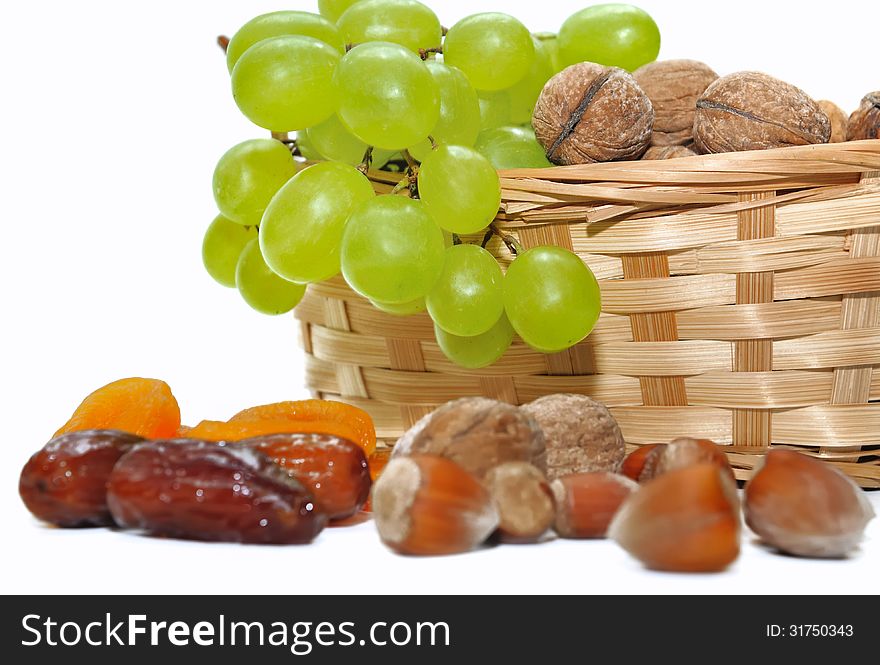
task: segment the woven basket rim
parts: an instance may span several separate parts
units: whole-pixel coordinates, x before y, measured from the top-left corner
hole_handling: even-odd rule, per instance
[[[658,173],[666,175],[702,172],[734,172],[738,174],[771,175],[817,174],[816,165],[825,166],[819,173],[836,172],[840,169],[846,172],[877,170],[880,166],[880,139],[868,139],[856,141],[784,147],[771,149],[694,155],[664,160],[643,160],[608,162],[534,169],[509,169],[498,171],[503,177],[524,178],[571,179],[589,181],[627,179],[646,173]]]

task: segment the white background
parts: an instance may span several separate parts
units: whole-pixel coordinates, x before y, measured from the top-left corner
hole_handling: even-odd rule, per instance
[[[91,390],[122,376],[153,376],[169,382],[180,402],[185,422],[227,417],[244,406],[307,396],[292,317],[265,318],[251,312],[235,293],[215,285],[202,269],[199,250],[203,231],[214,215],[210,178],[217,158],[232,144],[262,134],[239,114],[231,98],[224,58],[213,41],[259,13],[280,9],[316,9],[313,0],[263,1],[202,0],[133,2],[0,2],[2,82],[0,137],[3,314],[0,425],[4,465],[0,466],[0,495],[4,548],[0,592],[76,592],[143,593],[523,592],[722,593],[763,592],[880,592],[875,564],[880,550],[880,520],[874,520],[862,552],[848,562],[805,561],[768,554],[746,538],[742,558],[726,574],[692,577],[647,573],[610,543],[559,542],[541,547],[506,547],[446,559],[418,560],[392,556],[378,542],[372,524],[326,531],[311,548],[263,548],[164,541],[105,531],[61,531],[40,526],[21,506],[16,492],[19,469]],[[706,61],[722,74],[743,69],[762,69],[852,111],[866,91],[878,89],[877,28],[880,9],[875,0],[839,0],[816,11],[799,2],[695,2],[640,0],[660,25],[664,38],[661,58],[691,57]],[[582,1],[436,0],[432,4],[446,26],[473,11],[513,11],[534,30],[556,30],[566,16],[588,3]]]

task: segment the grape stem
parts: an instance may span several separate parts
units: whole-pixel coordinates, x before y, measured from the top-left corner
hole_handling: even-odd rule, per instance
[[[293,156],[303,156],[299,148],[297,140],[289,137],[289,133],[285,132],[272,132],[272,138],[286,145],[290,150]]]
[[[216,40],[218,45],[223,51],[225,53],[227,52],[228,46],[230,42],[230,38],[224,35],[219,35]]]
[[[495,234],[495,230],[490,226],[486,231],[480,245],[482,249],[486,249],[491,239]]]
[[[412,199],[419,199],[418,186],[418,177],[419,163],[416,161],[408,150],[404,149],[401,153],[407,164],[404,176],[392,190],[392,194],[396,194],[405,189],[409,189],[409,194]]]
[[[391,195],[397,195],[402,191],[410,186],[410,179],[409,175],[405,175],[397,184],[391,191]]]
[[[516,258],[525,251],[519,241],[513,236],[502,231],[493,223],[488,227],[487,235],[484,239],[484,249],[492,235],[498,236],[505,245],[509,252]]]
[[[418,162],[414,158],[408,150],[409,149],[405,149],[400,152],[406,161],[409,169],[414,170],[419,166]]]
[[[431,144],[432,150],[436,150],[439,146],[439,145],[433,136],[429,135],[427,138],[428,140]]]
[[[429,54],[443,54],[443,48],[441,45],[440,47],[422,48],[419,49],[418,53],[422,60],[424,61],[428,60]]]
[[[369,145],[366,150],[361,163],[357,168],[359,171],[365,175],[367,175],[368,172],[372,163],[372,158],[374,147]]]

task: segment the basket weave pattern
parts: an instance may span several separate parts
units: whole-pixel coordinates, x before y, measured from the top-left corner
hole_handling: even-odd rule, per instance
[[[880,485],[880,140],[703,156],[658,162],[628,162],[502,172],[503,202],[497,225],[527,248],[551,243],[575,251],[591,267],[601,284],[604,311],[591,337],[567,352],[545,356],[517,341],[502,360],[486,370],[466,371],[447,361],[434,341],[432,324],[427,314],[402,319],[382,313],[349,289],[340,278],[313,286],[296,312],[308,358],[307,383],[319,397],[348,401],[372,413],[381,438],[391,444],[410,424],[449,399],[481,395],[519,404],[556,392],[583,393],[609,405],[630,445],[661,442],[683,435],[709,438],[725,446],[740,478],[746,478],[769,447],[792,447],[830,460],[867,488]],[[389,192],[400,175],[371,173],[378,192]],[[497,238],[488,246],[503,264],[512,259]]]

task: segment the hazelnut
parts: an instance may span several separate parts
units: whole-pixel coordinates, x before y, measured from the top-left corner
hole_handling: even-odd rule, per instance
[[[698,154],[688,146],[674,145],[676,146],[651,146],[640,159],[644,160],[662,160],[693,156]]]
[[[563,538],[604,538],[610,523],[622,504],[639,486],[636,482],[622,475],[604,472],[592,472],[566,476],[553,481],[552,488],[556,500],[557,510],[554,530]]]
[[[646,464],[655,449],[664,447],[667,444],[647,444],[639,447],[628,455],[627,455],[622,464],[620,470],[621,474],[635,481],[639,481]]]
[[[616,472],[625,456],[625,443],[618,425],[606,406],[583,395],[569,394],[558,394],[542,397],[521,407],[522,411],[535,419],[543,431],[545,439],[547,478],[552,481],[562,476],[589,471],[601,471]]]
[[[545,150],[548,159],[555,164],[565,165],[635,159],[639,158],[649,146],[654,117],[651,102],[630,74],[621,69],[585,62],[567,68],[555,76],[545,85],[534,110],[533,123],[537,139]]]
[[[873,508],[862,490],[848,477],[828,463],[788,450],[772,450],[766,455],[763,465],[745,487],[745,518],[748,525],[766,544],[789,554],[811,557],[844,557],[858,546],[866,526],[874,516]]]
[[[479,480],[455,463],[445,458],[426,455],[414,455],[391,460],[374,487],[372,497],[373,514],[380,537],[387,546],[398,553],[414,555],[438,555],[459,553],[469,551],[484,543],[498,525],[498,515],[489,493]]]
[[[555,507],[552,493],[543,473],[533,465],[523,462],[508,462],[494,468],[488,473],[484,482],[495,503],[500,519],[498,530],[501,540],[505,542],[535,542],[549,530],[555,518]]]
[[[694,465],[664,474],[642,486],[626,500],[612,521],[607,535],[650,569],[678,572],[713,572],[723,570],[738,557],[740,527],[739,502],[735,485],[728,476],[711,463]]]
[[[873,139],[880,138],[880,90],[868,94],[863,98],[860,107],[849,117],[847,139],[852,140]]]
[[[645,65],[634,72],[633,77],[651,101],[654,111],[654,121],[651,145],[656,146],[682,146],[692,142],[694,119],[697,100],[711,83],[718,78],[718,74],[707,65],[697,60],[676,60],[658,61]],[[664,159],[670,157],[655,157],[652,159]]]
[[[831,133],[829,143],[838,143],[847,141],[848,121],[848,117],[845,113],[839,106],[832,102],[827,100],[821,100],[816,103],[828,117],[831,124]]]
[[[668,445],[658,449],[647,456],[639,481],[645,482],[667,472],[706,462],[714,464],[735,482],[735,475],[727,457],[720,447],[710,440],[687,438],[678,438]]]
[[[512,405],[484,398],[464,398],[445,404],[419,422],[397,442],[394,448],[394,457],[420,453],[448,457],[482,480],[493,467],[508,461],[522,461],[531,463],[543,471],[545,464],[544,435],[539,425],[531,416]]]
[[[759,72],[741,72],[720,78],[710,85],[698,100],[693,134],[697,150],[702,153],[717,153],[775,148],[798,145],[827,143],[831,134],[831,124],[828,117],[806,93],[792,85]]]

